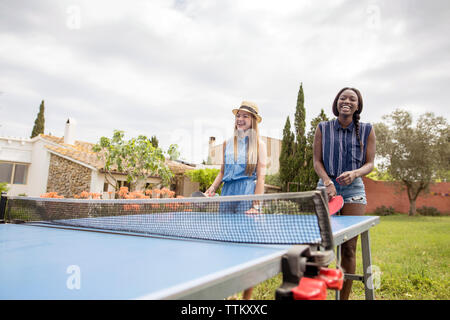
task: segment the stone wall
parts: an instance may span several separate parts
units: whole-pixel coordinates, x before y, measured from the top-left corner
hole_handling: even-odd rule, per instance
[[[51,154],[48,179],[47,184],[47,192],[56,192],[60,195],[62,195],[67,198],[72,198],[75,194],[79,194],[83,191],[90,191],[91,177],[91,169],[88,168],[58,156]]]

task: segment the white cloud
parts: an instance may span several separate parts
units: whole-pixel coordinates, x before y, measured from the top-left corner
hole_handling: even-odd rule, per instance
[[[375,122],[398,106],[406,106],[415,112],[432,109],[438,114],[447,116],[446,105],[450,94],[440,88],[449,82],[447,74],[449,40],[439,32],[450,16],[447,2],[436,1],[432,4],[375,0],[363,2],[326,0],[322,1],[247,1],[153,0],[149,1],[59,1],[19,3],[12,1],[0,9],[0,84],[2,113],[8,106],[8,112],[1,120],[0,134],[28,136],[41,99],[46,101],[46,127],[54,133],[63,132],[65,119],[70,116],[77,118],[79,139],[95,142],[101,135],[111,135],[114,129],[123,129],[129,136],[139,134],[156,135],[164,147],[175,142],[179,144],[186,159],[198,162],[206,158],[206,149],[210,134],[224,140],[233,127],[232,109],[244,99],[258,102],[263,116],[261,133],[280,137],[287,116],[294,113],[299,85],[303,82],[308,123],[323,108],[331,117],[331,103],[339,88],[349,85],[360,88],[366,103],[362,121]]]

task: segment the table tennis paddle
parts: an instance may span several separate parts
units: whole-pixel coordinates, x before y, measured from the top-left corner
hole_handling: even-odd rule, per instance
[[[194,203],[193,206],[197,211],[205,211],[208,205],[207,203]],[[191,194],[191,197],[197,197],[199,198],[206,197],[208,196],[204,193],[200,191],[196,191]]]
[[[191,196],[192,197],[206,197],[206,196],[203,192],[199,191],[196,191],[192,193]]]
[[[331,198],[328,203],[329,207],[329,211],[330,215],[333,215],[341,210],[344,204],[344,201],[342,196],[338,195]]]

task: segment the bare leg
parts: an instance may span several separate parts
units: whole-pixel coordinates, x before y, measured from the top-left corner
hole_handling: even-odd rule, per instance
[[[355,274],[356,264],[356,250],[358,237],[355,237],[346,242],[342,244],[341,249],[342,255],[341,260],[341,266],[345,273],[351,274]],[[341,215],[357,216],[364,215],[365,211],[366,205],[362,204],[350,203],[346,203],[341,211]],[[352,284],[352,280],[345,280],[340,295],[340,300],[348,300],[351,292]]]
[[[248,288],[250,289],[246,289],[243,293],[243,299],[246,300],[251,300],[251,299],[253,288]]]

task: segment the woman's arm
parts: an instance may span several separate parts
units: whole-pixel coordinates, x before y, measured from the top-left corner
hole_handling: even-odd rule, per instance
[[[267,151],[265,143],[261,140],[259,140],[259,144],[258,161],[256,171],[257,178],[256,183],[254,194],[264,194],[264,188],[266,171],[267,161]],[[257,214],[261,213],[260,202],[259,200],[253,200],[253,207],[246,211],[246,214]]]
[[[265,143],[261,140],[260,140],[259,144],[258,161],[256,171],[257,179],[256,181],[255,194],[264,194],[264,188],[266,171],[267,161],[267,151]]]
[[[223,158],[221,168],[219,173],[212,184],[205,192],[206,195],[209,196],[214,196],[215,192],[222,182],[222,181],[224,174],[225,154],[226,142],[224,142],[223,145]]]
[[[313,163],[314,169],[317,174],[322,180],[326,188],[327,193],[329,197],[335,196],[337,192],[334,185],[332,181],[329,177],[325,169],[323,164],[322,153],[322,133],[318,125],[314,136],[313,149]]]

